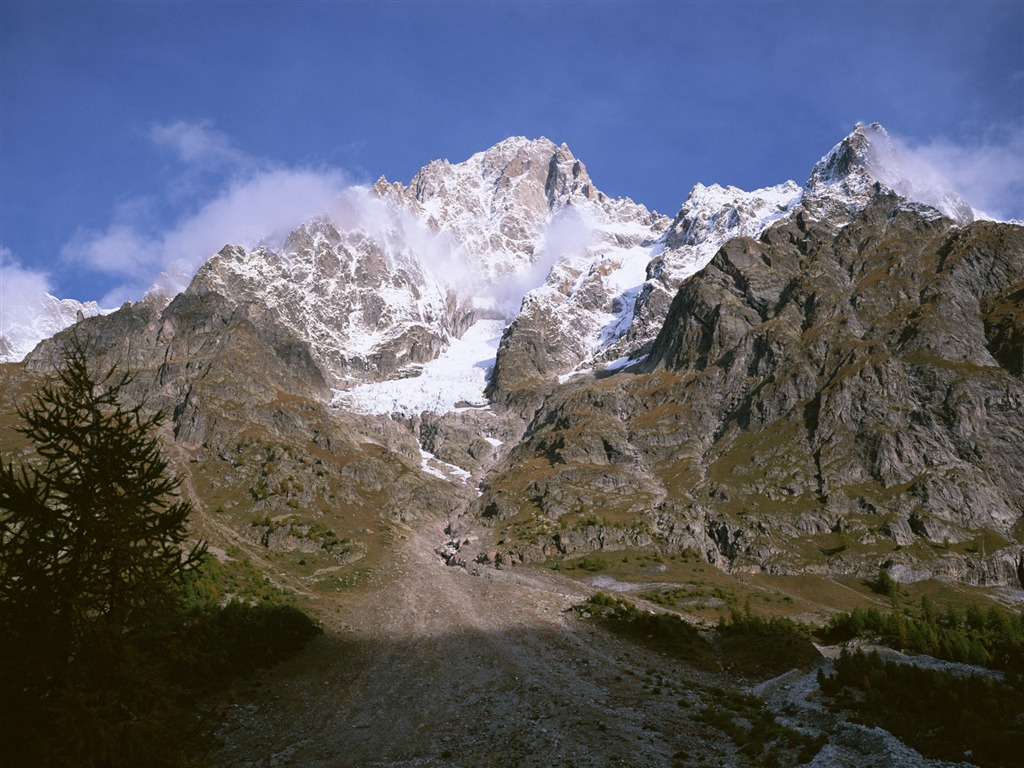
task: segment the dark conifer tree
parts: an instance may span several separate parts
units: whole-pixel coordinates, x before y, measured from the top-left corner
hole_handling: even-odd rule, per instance
[[[0,694],[3,698],[6,761],[13,765],[170,765],[181,761],[169,727],[176,711],[160,669],[160,638],[175,624],[181,577],[199,561],[203,546],[185,547],[190,506],[176,495],[180,482],[170,475],[155,435],[164,417],[124,403],[123,397],[132,377],[112,369],[98,376],[92,374],[85,347],[75,339],[66,347],[63,367],[19,412],[24,424],[18,430],[33,443],[34,453],[16,462],[0,460]]]

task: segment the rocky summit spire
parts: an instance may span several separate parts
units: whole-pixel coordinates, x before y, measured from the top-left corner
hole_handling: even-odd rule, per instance
[[[530,269],[541,255],[551,220],[568,207],[590,212],[598,219],[621,220],[652,219],[645,208],[626,200],[614,200],[601,193],[593,183],[583,163],[576,158],[565,144],[558,145],[546,138],[511,137],[456,164],[443,159],[433,161],[420,170],[406,186],[378,181],[373,189],[394,204],[411,212],[431,230],[442,233],[491,281]]]
[[[937,170],[915,156],[910,150],[895,139],[878,122],[867,125],[858,122],[850,134],[837,144],[815,165],[805,186],[804,203],[808,210],[820,216],[840,221],[863,209],[875,195],[888,191],[906,199],[907,203],[925,205],[960,224],[968,223],[980,217]]]

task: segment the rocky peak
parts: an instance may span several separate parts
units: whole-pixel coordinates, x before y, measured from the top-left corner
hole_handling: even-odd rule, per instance
[[[320,216],[302,224],[290,233],[283,244],[281,251],[286,252],[297,253],[306,252],[316,247],[318,242],[325,242],[334,247],[340,245],[342,239],[336,225],[329,217]]]
[[[522,559],[641,545],[636,520],[677,548],[691,546],[727,568],[797,573],[804,569],[869,577],[884,561],[924,574],[987,583],[1019,584],[1019,520],[1024,491],[1021,280],[1024,263],[1024,228],[984,221],[960,227],[886,189],[837,232],[832,222],[801,215],[786,216],[755,238],[731,236],[702,270],[682,283],[666,311],[645,363],[625,375],[581,376],[562,387],[549,386],[523,439],[486,478],[477,508],[484,519],[554,519],[559,524],[516,550]],[[535,359],[551,359],[548,333],[521,334],[524,355],[532,342]],[[584,512],[597,508],[630,524],[580,525]],[[1005,543],[983,556],[975,544],[983,535]],[[808,541],[827,542],[842,533],[842,548],[808,547]]]
[[[605,196],[594,188],[586,168],[583,163],[575,158],[564,143],[552,155],[548,164],[548,173],[545,185],[546,196],[549,209],[555,211],[568,204],[572,204],[574,198],[582,197],[590,201],[605,201]]]
[[[858,123],[850,134],[829,151],[814,167],[805,186],[804,206],[814,214],[840,223],[862,210],[877,194],[889,190],[904,198],[908,205],[919,204],[929,207],[960,224],[966,224],[980,217],[935,169],[914,158],[878,123],[867,125]]]
[[[758,237],[769,226],[788,215],[801,202],[802,190],[794,181],[748,192],[733,186],[695,184],[663,238],[653,250],[643,284],[637,292],[629,327],[613,350],[616,356],[637,357],[650,345],[660,328],[673,297],[684,281],[704,268],[723,244],[735,237]]]
[[[860,178],[866,174],[870,148],[874,139],[881,143],[892,143],[887,131],[878,122],[867,126],[862,123],[857,123],[851,133],[834,146],[813,168],[808,186],[813,182],[829,183],[842,182],[849,177]]]
[[[544,137],[534,140],[514,136],[455,165],[447,160],[434,160],[418,172],[407,187],[380,179],[372,189],[380,197],[414,214],[430,230],[444,234],[455,248],[471,261],[487,281],[530,272],[545,250],[549,226],[556,217],[569,207],[585,218],[621,221],[644,220],[652,224],[651,213],[631,201],[610,199],[595,187],[586,169],[565,144],[558,145]]]
[[[838,143],[815,164],[804,188],[804,206],[815,216],[842,224],[863,208],[881,188],[878,181],[869,171],[869,159],[873,141],[883,144],[890,141],[888,134],[878,123],[868,126],[858,123],[850,134]]]
[[[801,200],[802,190],[794,181],[787,181],[781,184],[748,192],[733,186],[723,187],[717,184],[708,186],[698,183],[693,187],[666,233],[665,246],[669,251],[710,242],[715,251],[728,238],[740,235],[756,236],[766,227],[786,214]],[[707,255],[708,261],[713,255],[713,251]]]
[[[565,203],[565,194],[571,194],[574,185],[565,181],[578,179],[582,171],[584,183],[590,184],[585,171],[565,145],[559,147],[546,138],[531,140],[521,137],[514,137],[505,140],[484,151],[476,153],[464,162],[452,165],[448,160],[435,160],[419,171],[409,184],[409,189],[419,204],[426,206],[436,200],[465,205],[468,211],[479,214],[507,210],[514,206],[538,211],[538,207],[556,208]],[[464,193],[468,187],[478,194],[469,199]],[[564,194],[558,194],[560,187]]]
[[[331,218],[318,218],[299,226],[278,249],[261,247],[249,252],[238,246],[225,247],[202,267],[187,292],[192,293],[216,293],[234,305],[259,306],[267,317],[305,342],[327,381],[343,389],[357,382],[376,381],[409,374],[417,366],[437,356],[454,336],[462,334],[471,311],[454,297],[445,284],[427,278],[409,242],[385,223],[350,222],[347,228]]]

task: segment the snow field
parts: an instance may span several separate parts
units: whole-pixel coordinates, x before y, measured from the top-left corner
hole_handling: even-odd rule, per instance
[[[361,385],[349,390],[334,390],[333,406],[346,408],[358,413],[387,415],[395,412],[412,417],[423,412],[444,413],[456,410],[458,405],[467,403],[479,407],[487,406],[484,392],[490,372],[493,367],[504,324],[501,320],[480,320],[468,329],[461,339],[453,339],[449,348],[436,359],[423,365],[420,374],[415,377]]]

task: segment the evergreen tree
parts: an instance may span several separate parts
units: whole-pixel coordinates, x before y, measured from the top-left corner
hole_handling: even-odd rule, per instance
[[[885,566],[880,566],[877,577],[872,584],[874,591],[880,594],[890,597],[896,597],[900,592],[899,584],[889,573]]]
[[[164,418],[122,401],[131,376],[112,369],[94,377],[83,345],[74,339],[66,348],[63,366],[19,413],[24,424],[18,430],[32,442],[35,454],[18,463],[0,461],[0,691],[5,712],[3,744],[10,764],[172,765],[180,753],[167,726],[174,711],[160,668],[159,639],[174,623],[182,576],[198,562],[204,547],[184,548],[190,505],[177,496],[179,481],[170,476],[155,435]]]

